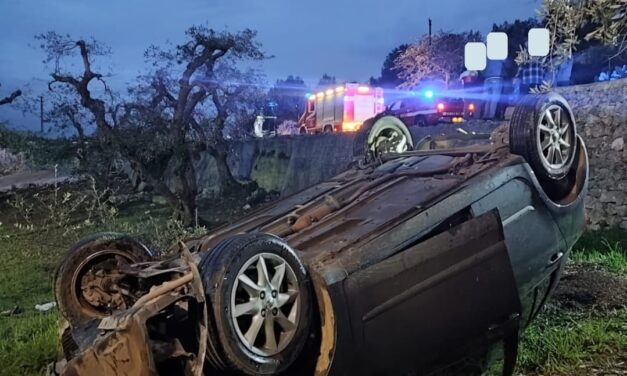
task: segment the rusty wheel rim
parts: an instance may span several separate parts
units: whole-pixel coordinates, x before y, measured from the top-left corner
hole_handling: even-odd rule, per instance
[[[105,249],[100,251],[95,252],[83,260],[75,270],[72,276],[72,297],[78,304],[82,313],[88,317],[102,317],[110,314],[116,311],[128,308],[126,301],[121,291],[121,287],[116,285],[110,285],[121,278],[121,275],[115,270],[109,273],[101,268],[108,263],[115,262],[118,266],[122,263],[129,265],[136,262],[128,253],[118,250]],[[103,307],[102,304],[94,304],[100,299],[95,295],[99,293],[97,290],[110,290],[106,293],[113,296],[109,304]]]

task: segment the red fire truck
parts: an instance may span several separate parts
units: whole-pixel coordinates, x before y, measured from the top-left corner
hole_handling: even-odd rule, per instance
[[[357,131],[364,121],[385,110],[383,89],[378,87],[371,87],[354,83],[347,83],[309,96],[305,112],[299,119],[299,130],[300,134],[327,132],[350,132]]]

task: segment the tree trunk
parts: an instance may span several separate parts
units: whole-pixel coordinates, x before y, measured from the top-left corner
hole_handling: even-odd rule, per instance
[[[186,196],[188,197],[182,197],[179,201],[180,206],[177,212],[178,218],[182,223],[184,227],[189,227],[197,225],[196,220],[195,222],[197,208],[196,201],[196,197]]]
[[[209,152],[215,160],[218,174],[220,191],[223,192],[228,192],[234,189],[242,188],[242,185],[233,176],[228,165],[227,159],[228,153],[228,144],[222,139],[217,139],[213,147],[209,146]]]
[[[241,185],[233,176],[228,165],[226,152],[217,152],[212,156],[214,156],[218,173],[220,190],[223,192],[228,192],[233,189],[241,187]]]
[[[178,167],[174,170],[181,190],[175,188],[174,192],[179,192],[177,196],[179,206],[178,215],[184,226],[190,226],[195,225],[196,209],[196,199],[198,192],[196,180],[196,176],[192,152],[182,141],[180,147],[174,159],[178,161]]]

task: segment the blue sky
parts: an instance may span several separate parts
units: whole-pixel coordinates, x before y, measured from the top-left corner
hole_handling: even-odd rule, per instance
[[[427,19],[432,17],[434,30],[461,31],[472,29],[486,33],[495,22],[533,17],[540,0],[439,0],[435,1],[413,0],[319,0],[313,1],[291,0],[187,0],[173,1],[151,0],[0,0],[0,84],[0,96],[26,84],[32,94],[43,90],[47,75],[42,63],[43,54],[35,48],[34,35],[50,30],[79,37],[95,37],[111,47],[113,55],[106,63],[114,74],[111,80],[114,87],[120,89],[144,68],[143,51],[150,44],[181,41],[185,28],[193,24],[205,23],[216,29],[239,30],[247,27],[258,31],[258,38],[267,54],[274,56],[261,66],[269,82],[291,74],[299,75],[313,85],[324,72],[333,75],[340,80],[365,81],[371,76],[377,76],[386,54],[397,45],[414,40],[427,31]],[[33,120],[4,105],[0,110],[0,120],[9,120],[13,126],[33,126]]]

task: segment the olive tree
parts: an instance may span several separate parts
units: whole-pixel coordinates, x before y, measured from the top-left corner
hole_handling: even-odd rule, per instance
[[[598,39],[609,45],[617,46],[617,55],[624,53],[627,49],[627,0],[587,0],[584,2],[585,16],[594,26],[594,30],[585,37],[588,39]]]
[[[571,58],[573,53],[582,42],[582,30],[591,30],[584,38],[589,41],[600,41],[616,49],[616,56],[620,55],[627,50],[627,0],[544,0],[538,12],[543,24],[550,32],[550,53],[543,61],[547,68],[554,71],[558,65]],[[521,47],[516,60],[519,65],[529,60],[528,52]]]
[[[260,60],[265,57],[255,39],[256,33],[250,29],[237,33],[219,32],[204,26],[194,26],[186,30],[186,42],[167,48],[150,46],[145,53],[145,58],[153,67],[151,72],[138,78],[137,83],[123,100],[113,94],[106,82],[107,77],[95,68],[95,58],[110,53],[103,45],[93,40],[77,39],[51,32],[38,36],[42,48],[47,54],[46,62],[52,67],[50,89],[60,86],[71,89],[80,99],[80,104],[89,111],[97,133],[103,143],[128,163],[136,174],[167,200],[177,217],[187,225],[192,223],[196,210],[196,198],[198,191],[194,161],[200,151],[206,150],[217,160],[221,188],[226,190],[240,185],[230,173],[226,160],[228,149],[223,133],[231,115],[240,109],[240,101],[255,87],[254,72],[238,70],[237,64],[246,60]],[[69,58],[79,58],[80,72],[71,69],[67,63]],[[167,182],[165,170],[173,171],[172,181]]]

